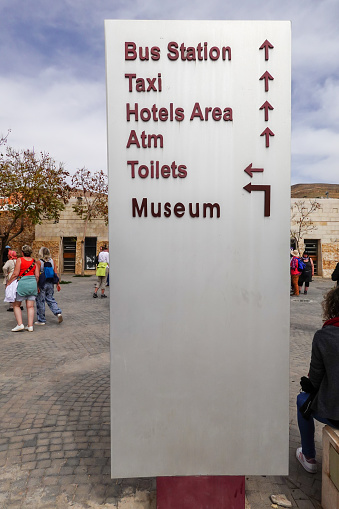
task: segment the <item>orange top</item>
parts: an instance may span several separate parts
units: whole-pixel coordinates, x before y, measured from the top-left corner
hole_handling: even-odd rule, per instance
[[[35,262],[33,258],[29,259],[31,260],[26,260],[26,259],[22,257],[20,260],[21,260],[21,263],[19,277],[22,276],[22,275],[32,264],[34,261],[34,264],[31,270],[27,273],[26,273],[24,277],[27,276],[34,276],[35,274]]]

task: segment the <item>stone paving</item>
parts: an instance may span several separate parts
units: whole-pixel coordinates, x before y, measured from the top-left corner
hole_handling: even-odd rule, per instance
[[[72,507],[76,509],[104,507],[110,509],[156,509],[156,482],[154,478],[114,480],[110,479],[110,413],[109,378],[109,299],[92,299],[95,277],[81,278],[63,275],[64,280],[72,283],[63,285],[56,298],[63,312],[64,321],[59,324],[48,308],[46,312],[47,324],[42,327],[35,327],[34,332],[11,333],[11,328],[16,324],[12,313],[6,312],[6,304],[1,301],[0,311],[0,509],[24,508],[37,509],[52,509]],[[313,333],[322,325],[320,304],[323,293],[334,284],[328,280],[315,278],[308,295],[291,298],[290,418],[290,473],[288,477],[246,477],[247,506],[253,509],[271,508],[270,494],[284,493],[294,506],[300,509],[319,508],[321,495],[321,463],[317,475],[308,474],[295,461],[295,448],[300,445],[296,421],[295,401],[299,388],[300,377],[308,372]],[[316,431],[318,458],[321,462],[321,424]]]

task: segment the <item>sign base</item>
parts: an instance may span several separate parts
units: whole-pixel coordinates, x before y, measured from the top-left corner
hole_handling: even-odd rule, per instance
[[[245,476],[189,476],[187,477],[157,477],[157,509],[245,509]]]

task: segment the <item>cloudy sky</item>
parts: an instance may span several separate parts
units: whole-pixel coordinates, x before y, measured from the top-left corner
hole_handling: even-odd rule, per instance
[[[104,19],[195,19],[292,20],[292,183],[311,182],[339,183],[339,0],[211,0],[207,1],[197,0],[173,0],[169,3],[162,0],[43,0],[0,0],[0,135],[11,129],[9,144],[15,148],[48,152],[70,172],[84,166],[93,171],[106,168],[105,56],[104,51]]]

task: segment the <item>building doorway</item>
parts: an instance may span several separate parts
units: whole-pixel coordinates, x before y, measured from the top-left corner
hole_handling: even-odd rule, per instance
[[[304,239],[305,251],[307,251],[314,264],[314,274],[317,275],[319,274],[319,265],[318,244],[319,244],[318,240],[310,239]]]
[[[76,251],[76,237],[64,237],[63,240],[63,272],[75,273]]]
[[[96,266],[95,262],[96,256],[96,252],[97,238],[95,237],[86,237],[85,240],[85,270],[95,270]]]

